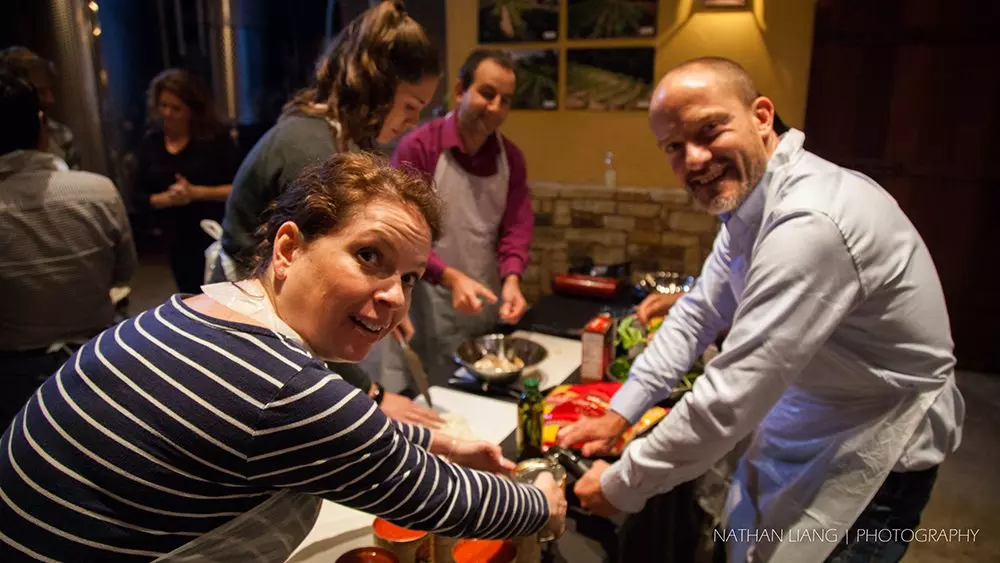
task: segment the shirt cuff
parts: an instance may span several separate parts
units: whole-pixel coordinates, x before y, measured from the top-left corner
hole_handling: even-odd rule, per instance
[[[517,275],[522,278],[526,266],[524,261],[520,257],[512,256],[504,259],[500,265],[500,277],[501,281],[505,280],[509,275]]]
[[[601,488],[604,495],[611,504],[620,511],[628,513],[637,513],[641,511],[647,500],[642,492],[629,485],[629,480],[626,474],[626,462],[618,461],[609,468],[601,477]]]
[[[627,419],[630,424],[635,424],[654,403],[653,399],[639,381],[633,378],[629,378],[613,396],[610,403],[610,408]]]

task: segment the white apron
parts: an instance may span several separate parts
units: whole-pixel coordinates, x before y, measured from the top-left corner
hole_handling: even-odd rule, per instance
[[[497,133],[501,151],[497,158],[497,172],[492,176],[480,177],[468,173],[457,163],[449,150],[444,150],[439,157],[434,174],[435,187],[445,203],[444,233],[433,249],[446,263],[485,285],[498,296],[498,302],[492,305],[486,304],[478,315],[464,316],[453,308],[451,294],[446,288],[421,281],[414,287],[410,313],[416,332],[411,345],[423,361],[432,385],[444,385],[456,369],[453,359],[455,351],[464,340],[490,332],[497,324],[499,316],[501,283],[497,258],[497,245],[509,189],[510,173],[503,138]],[[371,373],[379,373],[380,382],[390,391],[398,391],[408,386],[409,381],[399,346],[395,339],[384,339],[363,363]]]
[[[887,398],[878,382],[871,382],[874,400],[868,404],[858,403],[847,406],[824,401],[805,384],[795,384],[788,389],[751,438],[745,454],[738,463],[726,502],[724,527],[728,562],[821,563],[830,554],[874,496],[903,453],[912,436],[941,392],[954,382],[952,375],[938,382],[929,382],[913,394]],[[733,257],[729,282],[738,301],[745,287],[749,260],[749,255]],[[767,218],[771,211],[769,202],[762,215]],[[786,424],[789,419],[798,420],[796,425]]]
[[[286,561],[311,530],[318,516],[322,500],[318,497],[282,489],[253,509],[155,560],[159,563],[199,562],[210,561],[217,563],[278,563]],[[226,282],[203,286],[203,291],[215,301],[264,324],[271,329],[304,346],[304,342],[291,328],[277,317],[269,300],[253,282],[238,282],[242,290],[235,284]]]

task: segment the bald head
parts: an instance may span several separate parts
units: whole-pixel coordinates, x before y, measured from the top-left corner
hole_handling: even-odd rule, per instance
[[[686,62],[667,73],[658,85],[651,102],[649,122],[658,144],[668,157],[675,174],[704,208],[713,213],[729,213],[740,205],[763,175],[769,158],[777,146],[778,139],[773,129],[774,108],[770,100],[758,95],[751,79],[744,69],[735,62],[721,58],[700,58]]]
[[[757,90],[748,72],[740,65],[734,61],[721,57],[702,57],[686,61],[670,70],[660,82],[660,87],[684,75],[698,74],[705,77],[709,77],[717,83],[719,87],[727,93],[734,95],[748,108],[758,96]]]

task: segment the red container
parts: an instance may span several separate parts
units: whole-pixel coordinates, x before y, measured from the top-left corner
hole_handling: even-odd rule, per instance
[[[553,277],[552,289],[555,293],[597,298],[614,298],[618,289],[618,281],[612,278],[591,276],[576,274],[559,274]]]

